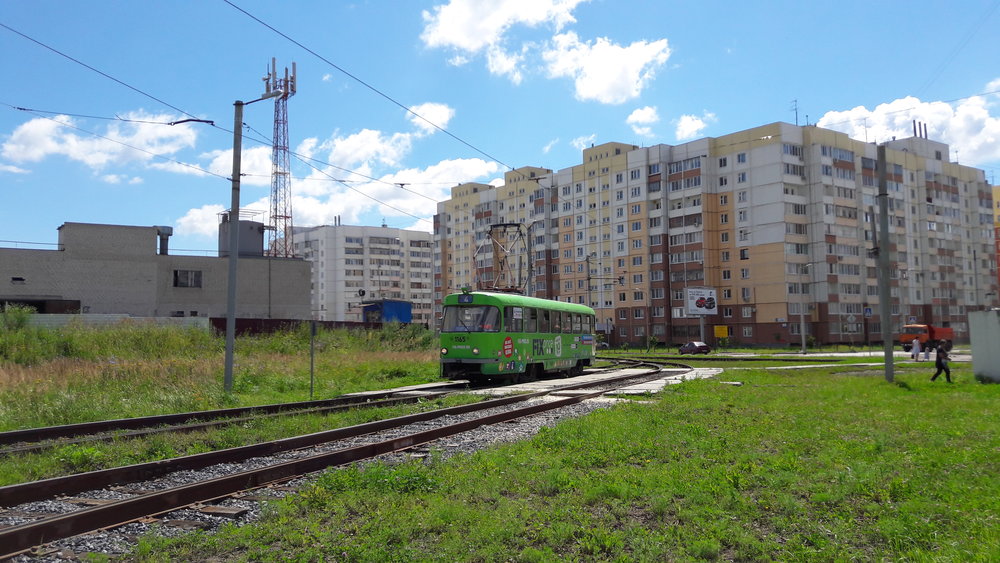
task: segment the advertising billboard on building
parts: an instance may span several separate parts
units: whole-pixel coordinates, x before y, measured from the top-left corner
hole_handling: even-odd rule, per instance
[[[685,288],[686,295],[685,299],[686,303],[686,315],[691,316],[697,316],[714,315],[718,313],[717,306],[716,290],[712,288],[698,287],[696,288]]]

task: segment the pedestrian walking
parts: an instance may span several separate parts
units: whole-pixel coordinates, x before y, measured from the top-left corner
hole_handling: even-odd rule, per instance
[[[929,345],[924,347],[924,359],[928,361],[930,360],[931,348]]]
[[[918,361],[920,360],[920,356],[921,350],[920,342],[918,338],[914,338],[911,344],[911,359]]]
[[[949,356],[947,351],[943,343],[937,345],[935,364],[937,370],[930,380],[935,381],[938,376],[943,372],[944,372],[947,382],[952,383],[950,376],[950,369],[948,364]]]

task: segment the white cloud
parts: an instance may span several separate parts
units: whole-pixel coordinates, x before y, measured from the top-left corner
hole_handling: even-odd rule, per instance
[[[327,73],[322,76],[321,80],[324,82],[330,82],[332,79],[332,75],[333,74]]]
[[[651,42],[637,41],[625,47],[613,43],[606,38],[599,38],[593,42],[581,42],[574,31],[554,36],[551,48],[542,53],[550,77],[568,77],[574,80],[576,98],[582,101],[595,101],[607,104],[619,104],[638,97],[660,67],[668,60],[671,53],[666,38]]]
[[[543,154],[548,154],[555,145],[559,142],[559,138],[556,138],[551,141],[545,145],[542,149]]]
[[[170,157],[180,151],[194,146],[198,132],[189,124],[166,126],[159,123],[177,120],[176,116],[165,114],[150,114],[140,111],[122,115],[126,119],[156,122],[157,123],[111,122],[97,138],[87,133],[77,134],[73,129],[76,122],[67,116],[33,119],[19,126],[3,144],[0,153],[6,158],[14,162],[39,162],[50,156],[62,156],[81,163],[98,172],[108,167],[136,163],[147,165],[157,161],[156,156]]]
[[[648,137],[653,136],[651,125],[659,122],[660,118],[656,106],[646,106],[635,110],[627,117],[626,122],[636,134]]]
[[[581,151],[594,143],[596,139],[596,134],[590,134],[592,135],[577,137],[570,141],[571,146]]]
[[[517,85],[521,83],[523,79],[523,75],[518,66],[525,60],[525,54],[514,54],[506,52],[501,48],[497,46],[491,46],[487,52],[487,67],[492,74],[502,76],[506,76],[513,84]]]
[[[511,27],[519,24],[533,27],[550,23],[557,31],[567,24],[575,22],[572,12],[583,0],[494,0],[487,2],[472,0],[450,0],[448,4],[435,6],[431,11],[423,11],[422,15],[425,25],[421,38],[428,47],[447,47],[474,54],[490,46],[502,43],[504,36]]]
[[[190,236],[195,235],[214,237],[218,235],[218,215],[227,209],[221,205],[212,204],[189,210],[184,216],[177,220],[176,225],[178,235]]]
[[[427,47],[449,49],[455,53],[447,60],[450,65],[459,66],[466,64],[475,56],[484,53],[488,70],[495,75],[505,77],[516,85],[523,81],[529,52],[536,50],[530,42],[524,42],[512,49],[504,46],[512,42],[512,30],[516,25],[531,28],[547,26],[558,32],[565,26],[576,21],[572,13],[577,6],[585,0],[451,0],[446,4],[440,5],[422,13],[425,25],[421,38]]]
[[[17,174],[26,174],[29,172],[28,170],[11,165],[0,164],[0,172],[5,172]]]
[[[952,150],[957,152],[961,162],[972,165],[1000,161],[1000,117],[995,115],[997,105],[993,103],[994,96],[974,96],[960,101],[954,105],[944,102],[924,102],[914,97],[906,97],[876,106],[873,110],[860,106],[844,111],[829,111],[816,122],[818,126],[844,132],[854,138],[871,142],[885,142],[893,137],[904,138],[913,136],[912,120],[927,124],[928,138],[949,144]],[[1000,84],[999,79],[990,85]]]
[[[104,182],[110,184],[118,184],[125,183],[129,185],[135,185],[143,183],[142,177],[129,177],[128,175],[120,174],[107,174],[101,176],[100,179]]]
[[[425,119],[422,119],[411,113],[407,113],[408,119],[424,134],[429,134],[434,133],[437,129],[431,123],[443,129],[447,129],[449,123],[455,114],[455,110],[447,105],[438,103],[429,102],[409,108],[416,114]]]
[[[403,218],[413,216],[431,220],[436,210],[436,203],[450,197],[451,189],[456,184],[495,174],[500,169],[496,163],[473,158],[441,161],[425,168],[406,168],[383,174],[375,181],[351,182],[349,188],[338,182],[312,180],[310,190],[297,189],[303,182],[296,183],[293,211],[295,224],[302,226],[329,224],[339,215],[344,224],[357,223],[360,217],[366,214],[374,213],[386,218]],[[430,230],[432,223],[421,221],[420,230]]]
[[[240,160],[241,184],[253,186],[270,186],[272,170],[272,148],[266,145],[243,149]],[[204,167],[210,172],[224,178],[231,178],[233,169],[233,149],[223,149],[202,153],[201,158],[210,160],[208,164]],[[205,175],[199,168],[193,168],[173,163],[166,163],[155,168],[181,173],[200,175]]]
[[[708,123],[717,121],[715,114],[707,111],[700,117],[688,114],[682,115],[676,122],[677,124],[675,134],[676,139],[681,140],[691,139],[697,136],[707,127]]]
[[[312,161],[313,169],[304,177],[294,173],[291,184],[294,225],[301,226],[331,224],[338,215],[344,224],[356,223],[374,213],[387,219],[420,217],[423,230],[431,230],[437,202],[450,197],[450,188],[457,184],[497,174],[500,165],[480,159],[445,160],[424,168],[399,168],[411,151],[414,142],[425,137],[422,133],[387,133],[367,128],[348,135],[335,133],[327,140],[307,139],[300,142],[296,152],[333,165],[329,167]],[[261,147],[244,151],[243,184],[270,185],[270,148]],[[215,236],[221,206],[205,206],[188,212],[178,223],[179,232]],[[213,172],[231,175],[231,150],[219,150],[201,156],[211,161],[209,167]],[[414,109],[446,125],[454,111],[441,104],[425,104]],[[268,193],[261,190],[259,200],[243,203],[244,209],[269,210]],[[259,219],[267,223],[270,217],[265,212]],[[401,189],[397,183],[407,184]]]

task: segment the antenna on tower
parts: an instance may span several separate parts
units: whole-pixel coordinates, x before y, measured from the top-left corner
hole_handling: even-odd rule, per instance
[[[296,93],[297,87],[296,63],[292,62],[292,70],[290,75],[288,68],[284,68],[284,78],[279,78],[276,65],[276,58],[272,58],[270,71],[264,78],[265,86],[265,95],[275,92],[281,92],[275,98],[274,126],[272,158],[272,185],[270,203],[270,223],[268,227],[268,255],[278,257],[294,257],[292,207],[289,179],[290,175],[288,137],[287,99]]]

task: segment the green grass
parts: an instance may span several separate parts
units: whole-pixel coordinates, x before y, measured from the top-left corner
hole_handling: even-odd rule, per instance
[[[877,560],[987,561],[1000,559],[1000,497],[996,493],[1000,431],[993,421],[1000,405],[1000,387],[975,383],[967,365],[954,368],[957,384],[931,383],[926,367],[898,366],[896,384],[885,383],[880,369],[744,370],[723,377],[745,382],[740,388],[705,379],[669,387],[650,404],[627,403],[558,425],[529,440],[447,460],[329,471],[298,495],[269,505],[262,522],[209,535],[195,532],[178,539],[145,538],[134,556],[143,560],[213,559],[246,560],[450,561]]]
[[[78,326],[56,329],[30,328],[16,312],[7,311],[0,333],[0,431],[160,414],[308,400],[310,396],[309,327],[262,336],[237,338],[232,393],[223,393],[223,336],[200,330],[127,323],[101,329]],[[125,440],[104,444],[69,445],[38,455],[0,457],[0,485],[61,475],[66,473],[118,466],[305,433],[346,424],[364,416],[390,416],[424,406],[381,411],[356,418],[337,416],[298,417],[250,423],[219,430],[185,435],[161,435],[139,440]],[[320,331],[316,338],[313,399],[325,399],[353,392],[438,381],[437,352],[432,333],[421,327],[390,325],[379,331]]]

